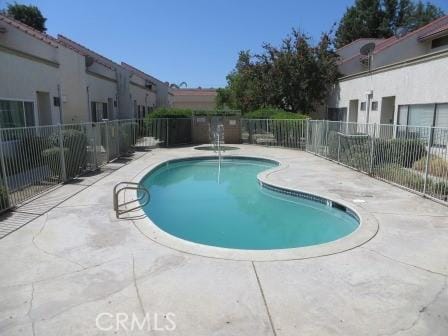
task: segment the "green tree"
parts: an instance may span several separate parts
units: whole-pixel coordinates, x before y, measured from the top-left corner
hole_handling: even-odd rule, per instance
[[[336,34],[336,47],[341,47],[359,38],[388,38],[396,33],[397,28],[402,27],[413,30],[425,25],[434,20],[444,15],[443,11],[438,7],[430,3],[424,3],[421,1],[415,2],[411,0],[356,0],[353,6],[348,7],[340,22]]]
[[[382,10],[380,0],[356,0],[354,5],[348,8],[342,18],[336,33],[336,46],[340,47],[353,41],[361,37],[369,38],[374,37],[384,37],[384,13]]]
[[[406,26],[411,29],[416,29],[425,25],[429,23],[435,19],[440,17],[444,15],[443,10],[436,6],[430,3],[425,4],[420,0],[416,5],[412,7],[411,14],[406,19]]]
[[[6,10],[2,11],[5,15],[21,22],[25,24],[42,32],[46,31],[45,23],[46,19],[42,14],[38,7],[31,5],[26,5],[15,3],[13,4],[8,4]]]
[[[324,34],[317,46],[310,45],[310,37],[293,29],[293,32],[284,39],[279,47],[268,44],[264,44],[262,48],[263,52],[253,56],[248,50],[240,53],[235,69],[227,77],[227,87],[219,90],[217,100],[218,106],[239,109],[246,112],[265,107],[279,108],[286,111],[308,113],[314,110],[323,102],[329,90],[335,83],[338,77],[337,64],[336,65],[337,56],[334,51],[332,40],[329,34]]]

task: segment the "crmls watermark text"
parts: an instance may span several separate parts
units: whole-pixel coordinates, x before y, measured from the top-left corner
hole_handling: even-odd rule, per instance
[[[167,332],[176,330],[175,314],[171,312],[164,314],[152,313],[154,314],[147,313],[143,316],[139,316],[134,313],[130,314],[122,312],[111,314],[113,313],[104,312],[97,315],[95,322],[98,329],[102,331],[167,331]]]

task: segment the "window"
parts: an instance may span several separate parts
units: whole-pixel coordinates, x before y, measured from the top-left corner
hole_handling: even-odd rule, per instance
[[[108,112],[107,103],[102,103],[102,118],[103,120],[107,120],[108,118]]]
[[[361,102],[360,110],[362,111],[366,111],[366,102]]]
[[[372,101],[371,106],[372,111],[377,111],[378,109],[378,101]]]
[[[407,125],[408,123],[408,112],[409,106],[407,105],[401,105],[403,106],[399,106],[398,113],[398,125]]]
[[[29,101],[0,100],[0,127],[3,128],[24,127],[27,126],[35,126],[34,103]]]
[[[419,104],[417,105],[410,105],[409,108],[408,122],[409,126],[432,126],[434,121],[434,116],[435,104]]]
[[[343,107],[345,108],[328,108],[327,114],[329,114],[327,116],[330,121],[346,121],[347,113],[347,108]]]
[[[448,103],[444,104],[437,104],[436,115],[435,122],[435,126],[438,127],[447,127],[448,129]]]
[[[432,40],[431,44],[431,48],[433,49],[438,48],[444,46],[448,46],[448,36],[445,36]]]
[[[441,104],[425,104],[405,105],[399,106],[398,123],[400,125],[417,126],[432,127],[430,126],[439,127],[448,127],[448,103]],[[434,145],[442,145],[446,146],[446,142],[445,135],[440,136],[441,132],[435,132],[433,142]],[[413,132],[421,135],[421,137],[428,137],[427,133],[424,128],[414,127]]]
[[[100,102],[96,102],[92,101],[91,106],[92,122],[97,122],[106,119],[108,119],[108,114],[107,103]]]

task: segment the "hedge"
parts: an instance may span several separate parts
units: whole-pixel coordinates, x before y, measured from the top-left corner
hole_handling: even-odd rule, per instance
[[[61,136],[58,131],[49,137],[49,141],[52,146],[42,152],[43,157],[47,159],[47,163],[53,163],[50,167],[55,175],[60,176],[61,171],[60,144],[60,137],[62,137],[67,178],[72,178],[78,175],[85,167],[87,160],[87,137],[83,132],[75,129],[66,129],[61,131]]]
[[[262,108],[257,110],[246,113],[243,116],[243,118],[250,119],[305,119],[310,118],[303,114],[288,112],[284,110],[270,107],[265,107],[267,108]]]

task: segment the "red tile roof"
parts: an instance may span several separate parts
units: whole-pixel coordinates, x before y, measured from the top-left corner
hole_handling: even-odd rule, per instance
[[[70,49],[78,53],[83,56],[90,56],[98,63],[110,69],[114,69],[117,65],[119,67],[120,65],[109,59],[78,43],[60,34],[58,34],[57,42],[65,47]]]
[[[125,68],[130,71],[131,71],[131,73],[139,75],[141,77],[150,81],[156,80],[155,78],[134,67],[124,62],[121,62],[121,66]],[[155,84],[154,82],[153,84]]]
[[[423,41],[428,39],[429,38],[434,37],[434,38],[440,35],[444,35],[444,33],[448,33],[448,22],[443,25],[435,29],[425,33],[419,36],[419,40]]]
[[[374,54],[377,54],[382,51],[396,44],[413,36],[420,34],[424,35],[432,32],[447,25],[448,23],[448,15],[445,15],[420,28],[408,33],[402,37],[393,36],[387,39],[383,42],[377,45],[374,51]]]
[[[4,22],[18,29],[35,38],[56,48],[58,47],[58,44],[56,39],[49,35],[31,27],[21,22],[6,16],[2,15],[0,15],[0,21]]]

